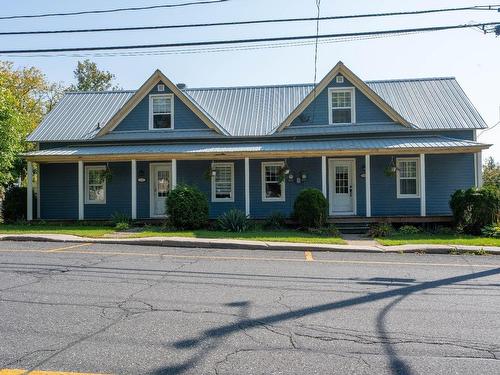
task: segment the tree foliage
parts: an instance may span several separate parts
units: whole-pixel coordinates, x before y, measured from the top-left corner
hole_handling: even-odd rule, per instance
[[[75,91],[103,91],[111,89],[118,89],[118,86],[113,86],[113,82],[116,76],[109,71],[101,70],[98,68],[96,63],[87,59],[83,61],[79,61],[77,67],[74,71],[74,77],[77,81],[76,85],[71,85],[70,90]]]
[[[29,150],[31,146],[25,141],[26,136],[34,130],[45,114],[53,108],[62,95],[63,89],[60,84],[49,82],[41,71],[33,67],[15,68],[11,62],[0,61],[0,187],[8,185],[21,174],[24,168],[24,163],[18,154]]]
[[[486,162],[483,168],[483,184],[486,186],[495,186],[500,189],[500,164],[495,162],[494,157],[489,157]]]

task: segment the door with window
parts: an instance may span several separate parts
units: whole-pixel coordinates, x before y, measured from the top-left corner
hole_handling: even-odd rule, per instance
[[[329,166],[329,173],[330,179],[329,183],[330,213],[332,215],[355,215],[355,195],[356,191],[355,186],[355,159],[331,159]]]
[[[166,197],[171,188],[171,164],[151,164],[151,171],[150,184],[151,188],[150,192],[151,194],[150,201],[150,217],[160,217],[166,215]]]

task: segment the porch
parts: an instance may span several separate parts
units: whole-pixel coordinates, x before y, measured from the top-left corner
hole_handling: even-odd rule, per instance
[[[478,184],[479,178],[475,165],[476,153],[447,153],[410,153],[347,155],[325,155],[313,157],[301,157],[294,155],[290,157],[260,158],[256,155],[237,158],[230,155],[214,155],[208,160],[168,157],[171,155],[156,155],[153,160],[128,159],[123,155],[119,161],[114,157],[95,157],[52,162],[40,159],[37,192],[37,218],[48,220],[91,220],[108,219],[115,213],[119,212],[135,220],[161,219],[164,213],[154,211],[164,206],[165,194],[180,183],[194,185],[207,195],[212,219],[232,208],[241,209],[252,219],[262,219],[277,211],[289,216],[293,210],[293,204],[298,193],[305,188],[317,188],[327,197],[330,207],[330,221],[337,223],[348,222],[371,222],[383,218],[407,222],[438,221],[450,216],[448,201],[452,191]],[[402,196],[397,187],[401,182],[396,174],[387,174],[387,170],[400,160],[416,160],[415,195],[408,197]],[[96,168],[109,168],[113,177],[104,184],[104,198],[100,203],[89,202],[89,171]],[[231,193],[228,199],[218,199],[214,193],[214,176],[207,176],[215,164],[229,166],[231,178],[229,181]],[[281,165],[288,169],[281,184],[281,196],[266,199],[266,166]],[[28,193],[28,220],[33,220],[33,207],[32,194]],[[28,173],[32,178],[33,162],[28,161]],[[33,185],[28,178],[28,191],[33,191]]]

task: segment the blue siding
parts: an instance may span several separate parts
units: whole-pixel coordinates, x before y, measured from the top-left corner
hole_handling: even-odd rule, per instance
[[[149,94],[158,94],[157,86],[146,96],[136,106],[122,121],[115,129],[115,131],[126,131],[149,130]],[[193,113],[177,96],[174,96],[174,130],[177,129],[207,129],[206,124],[201,121],[198,116]],[[160,93],[171,93],[166,86],[165,92]],[[171,130],[163,130],[167,132]]]
[[[40,164],[40,205],[41,219],[57,219],[74,220],[78,219],[78,164],[63,164],[55,163],[53,164]]]
[[[384,169],[391,164],[391,156],[371,156],[371,204],[373,216],[409,216],[420,215],[420,198],[408,198],[398,199],[397,196],[396,176],[385,176]],[[403,157],[403,155],[398,155],[398,157]],[[409,156],[416,156],[414,155],[406,155]]]
[[[137,177],[141,176],[145,177],[146,181],[144,182],[137,182],[137,215],[138,219],[146,219],[150,217],[150,171],[149,167],[150,163],[143,161],[137,161]]]
[[[109,167],[112,173],[112,179],[106,183],[106,204],[84,204],[84,215],[85,219],[108,219],[115,213],[119,213],[131,216],[131,162],[121,162],[119,163],[109,163]],[[104,165],[101,163],[86,163],[85,166],[96,165]]]
[[[244,160],[227,161],[228,162],[234,162],[234,180],[235,197],[234,202],[211,202],[211,181],[205,177],[205,174],[212,162],[210,161],[177,161],[178,179],[178,183],[182,184],[182,183],[196,186],[206,195],[209,202],[209,212],[210,218],[214,218],[231,209],[245,210],[244,191]],[[217,162],[225,162],[225,161],[221,161],[217,160]]]
[[[296,175],[302,170],[307,174],[308,178],[305,183],[298,184],[294,182],[285,181],[285,192],[286,202],[262,202],[261,163],[267,161],[279,161],[277,160],[250,160],[250,205],[251,217],[259,219],[267,217],[271,213],[275,211],[281,212],[287,216],[291,215],[293,211],[293,205],[296,198],[300,191],[305,188],[314,188],[321,189],[321,158],[305,158],[301,159],[288,159],[287,163],[291,171]],[[283,159],[278,160],[283,162]]]
[[[426,210],[428,215],[448,215],[452,213],[449,207],[449,200],[452,193],[459,189],[466,189],[475,185],[474,154],[438,154],[436,155],[426,155]]]
[[[301,126],[310,125],[325,125],[329,124],[328,101],[328,88],[333,87],[354,87],[347,79],[344,79],[344,83],[340,84],[336,83],[334,78],[324,90],[318,93],[316,98],[308,105],[302,113],[304,115],[298,117],[292,122],[291,126],[297,125]],[[357,89],[355,89],[356,119],[356,123],[385,122],[394,122],[381,109]],[[401,125],[395,123],[395,127]],[[308,119],[308,121],[303,121],[303,119]]]

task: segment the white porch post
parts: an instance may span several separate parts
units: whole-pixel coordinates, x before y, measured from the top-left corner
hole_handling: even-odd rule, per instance
[[[33,167],[32,162],[27,161],[27,214],[26,219],[29,221],[33,220]]]
[[[171,181],[172,189],[175,189],[177,185],[177,161],[176,159],[172,159],[171,162],[171,174],[172,172]]]
[[[322,192],[325,198],[327,198],[327,167],[326,156],[322,156],[321,159],[321,164],[322,184]]]
[[[83,220],[84,218],[84,170],[83,161],[79,160],[81,161],[78,161],[78,220]]]
[[[244,159],[245,168],[244,166],[245,176],[245,213],[248,218],[250,215],[250,188],[249,167],[249,159],[248,157]]]
[[[480,150],[479,152],[475,154],[476,168],[476,187],[480,188],[483,184],[482,165],[482,153]]]
[[[426,178],[425,169],[426,169],[425,164],[425,154],[420,154],[420,208],[420,215],[422,216],[426,216],[426,185],[425,176]]]
[[[368,155],[365,155],[365,189],[366,211],[366,215],[367,217],[371,217],[371,164],[370,155],[366,154]]]
[[[134,159],[132,160],[131,161],[131,217],[132,221],[137,219],[137,169],[136,160]]]

